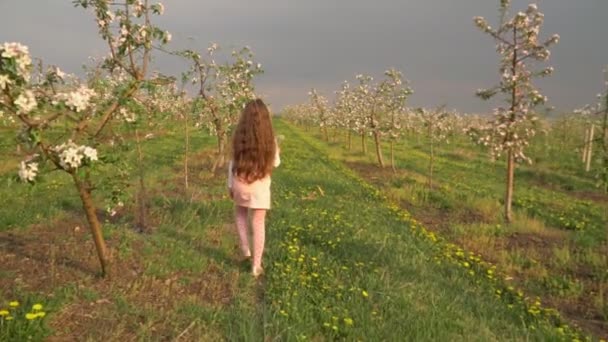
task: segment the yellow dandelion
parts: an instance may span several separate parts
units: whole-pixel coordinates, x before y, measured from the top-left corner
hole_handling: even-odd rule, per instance
[[[353,325],[353,320],[350,318],[344,318],[344,323],[347,325]]]
[[[38,311],[42,310],[43,306],[40,304],[35,304],[32,306],[32,310],[37,311]]]
[[[13,320],[15,318],[12,316],[8,316],[4,319],[8,321],[10,320]]]
[[[32,320],[38,317],[37,314],[33,313],[27,313],[25,316],[26,319],[28,320]]]
[[[363,290],[362,293],[363,297],[367,298],[369,295],[367,291]]]
[[[41,311],[41,312],[36,313],[37,317],[41,318],[45,317],[46,313]]]
[[[9,315],[9,311],[7,310],[0,310],[0,316],[7,316]]]
[[[17,301],[11,301],[10,303],[9,301],[9,306],[12,307],[17,307],[19,306],[19,302]]]

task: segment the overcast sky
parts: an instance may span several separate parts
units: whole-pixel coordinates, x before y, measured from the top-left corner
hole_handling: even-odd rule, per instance
[[[257,91],[277,110],[286,105],[307,101],[307,92],[312,86],[331,98],[344,79],[354,82],[354,75],[364,72],[380,79],[383,71],[391,67],[401,69],[415,91],[410,100],[412,106],[434,106],[443,104],[463,112],[485,112],[496,103],[485,103],[473,96],[476,89],[494,85],[498,78],[498,59],[491,39],[476,29],[472,21],[473,16],[484,16],[496,27],[498,0],[172,0],[165,0],[165,14],[157,22],[160,27],[171,32],[174,38],[169,47],[174,49],[191,48],[204,51],[210,42],[216,42],[227,50],[246,45],[251,47],[266,71],[256,82]],[[555,75],[539,83],[543,93],[549,97],[550,104],[561,110],[568,110],[595,101],[595,96],[604,87],[602,71],[608,63],[608,0],[544,0],[539,3],[546,20],[542,33],[545,38],[556,32],[561,35],[561,43],[553,47],[550,62],[556,69]],[[106,49],[98,34],[92,14],[80,8],[74,8],[70,0],[0,0],[0,41],[19,41],[29,46],[31,54],[67,71],[78,73],[88,57],[106,55]],[[177,59],[158,56],[154,65],[163,73],[178,75],[189,66]],[[526,1],[514,0],[514,10],[523,10],[528,5]]]

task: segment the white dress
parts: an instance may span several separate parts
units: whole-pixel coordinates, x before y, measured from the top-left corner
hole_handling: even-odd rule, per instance
[[[254,209],[271,209],[271,194],[270,189],[271,183],[271,179],[270,175],[250,183],[243,181],[238,177],[235,177],[232,172],[233,161],[231,160],[228,166],[228,177],[227,186],[232,192],[234,201],[236,205]],[[278,145],[277,147],[273,167],[277,167],[281,164]]]

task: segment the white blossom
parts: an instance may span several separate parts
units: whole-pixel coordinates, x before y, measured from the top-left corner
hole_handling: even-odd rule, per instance
[[[216,43],[212,43],[212,44],[207,50],[209,55],[212,55],[219,47],[220,46]]]
[[[29,55],[29,51],[28,47],[19,43],[14,42],[10,43],[6,42],[2,45],[2,52],[1,56],[5,58],[19,58],[24,55]]]
[[[0,56],[6,58],[14,58],[17,65],[17,69],[18,75],[24,78],[29,77],[29,68],[31,65],[31,59],[29,55],[29,51],[28,47],[19,43],[13,42],[11,43],[5,42],[1,47],[2,52]]]
[[[157,6],[157,12],[160,16],[161,15],[164,13],[164,9],[165,9],[163,4],[159,2],[156,6]]]
[[[62,78],[62,79],[66,76],[65,72],[61,71],[59,67],[55,67],[53,71],[57,77]]]
[[[133,6],[134,11],[133,16],[136,17],[140,17],[146,9],[144,3],[140,0],[136,0]]]
[[[64,102],[67,107],[77,112],[80,112],[86,109],[90,106],[91,99],[95,96],[95,92],[91,89],[83,85],[81,85],[77,90],[67,93],[61,93],[57,94],[54,98],[54,103]]]
[[[18,108],[18,112],[21,114],[26,114],[30,112],[37,106],[37,102],[35,97],[32,91],[26,90],[18,96],[14,103]]]
[[[106,15],[110,24],[112,22],[115,20],[115,16],[114,12],[113,12],[109,10],[105,12]]]
[[[78,168],[82,166],[84,162],[98,161],[98,157],[97,150],[91,147],[83,145],[77,145],[70,140],[66,143],[57,146],[53,149],[57,154],[59,158],[59,162],[61,166],[66,170],[73,170]]]
[[[0,90],[3,90],[7,88],[8,86],[9,85],[13,83],[7,75],[0,75]]]
[[[81,146],[82,154],[91,161],[96,161],[98,160],[97,151],[96,149],[86,146]]]
[[[68,147],[62,151],[59,155],[60,160],[60,164],[63,168],[67,170],[72,169],[76,169],[81,166],[83,157],[83,155],[78,153],[78,148],[74,147]]]
[[[135,113],[126,109],[126,108],[123,107],[119,109],[119,112],[123,120],[128,123],[132,123],[136,121],[137,119]]]
[[[20,178],[23,182],[33,182],[39,171],[38,168],[38,163],[32,162],[28,162],[22,161],[20,164],[20,168],[18,174]]]

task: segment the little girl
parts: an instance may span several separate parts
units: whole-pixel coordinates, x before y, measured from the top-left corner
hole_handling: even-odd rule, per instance
[[[248,259],[252,256],[248,239],[247,219],[249,210],[251,209],[253,237],[253,252],[252,273],[255,278],[263,273],[262,264],[262,257],[265,239],[265,219],[266,211],[271,207],[270,192],[272,169],[280,165],[279,149],[274,136],[269,110],[261,99],[257,99],[248,102],[242,112],[232,140],[232,159],[229,164],[228,173],[228,183],[229,193],[235,204],[235,219],[242,255]]]

